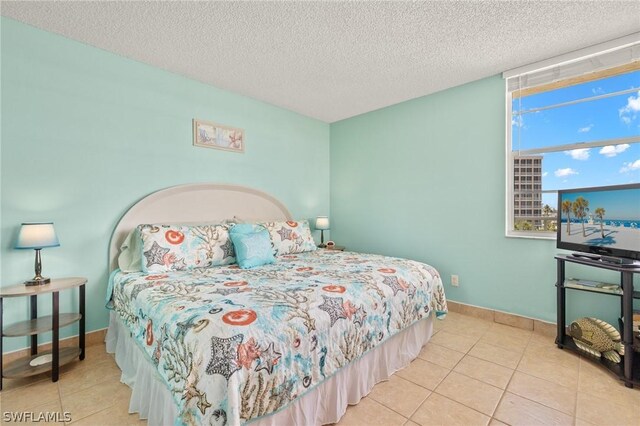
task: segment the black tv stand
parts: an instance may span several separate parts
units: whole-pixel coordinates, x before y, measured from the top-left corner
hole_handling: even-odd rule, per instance
[[[557,263],[557,334],[556,343],[558,348],[571,350],[584,356],[567,332],[566,327],[566,290],[594,291],[594,289],[587,286],[580,288],[565,286],[565,266],[566,262],[619,272],[621,292],[599,293],[621,298],[621,308],[620,325],[622,341],[624,348],[624,354],[620,363],[614,363],[604,358],[596,359],[585,357],[593,360],[609,370],[625,383],[626,387],[640,386],[640,353],[635,353],[640,342],[634,342],[634,334],[632,326],[633,299],[640,299],[640,291],[634,291],[633,279],[635,274],[640,274],[640,266],[636,263],[626,265],[610,263],[593,259],[588,256],[583,256],[581,252],[570,256],[566,255],[555,256]]]

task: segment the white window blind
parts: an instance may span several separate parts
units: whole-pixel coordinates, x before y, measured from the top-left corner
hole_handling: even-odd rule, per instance
[[[609,51],[589,55],[585,57],[543,68],[533,71],[511,75],[514,72],[506,72],[502,75],[507,79],[507,91],[512,92],[547,84],[609,69],[633,63],[640,60],[640,35],[638,35],[636,40],[633,44],[620,47]]]

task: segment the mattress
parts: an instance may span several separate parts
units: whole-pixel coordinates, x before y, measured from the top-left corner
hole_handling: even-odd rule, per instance
[[[166,387],[175,404],[176,422],[187,424],[239,424],[279,412],[389,339],[433,313],[440,317],[446,314],[446,302],[441,280],[436,270],[428,265],[414,261],[374,255],[322,250],[313,252],[279,257],[277,263],[249,270],[241,270],[235,265],[153,275],[115,272],[112,276],[112,303],[116,315]]]

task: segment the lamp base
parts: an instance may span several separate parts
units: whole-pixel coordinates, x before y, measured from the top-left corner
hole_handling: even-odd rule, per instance
[[[326,244],[322,243],[317,246],[319,248],[326,248],[327,246]]]
[[[48,284],[52,281],[50,280],[52,279],[43,277],[38,277],[33,279],[25,281],[24,284],[27,286],[35,286]]]

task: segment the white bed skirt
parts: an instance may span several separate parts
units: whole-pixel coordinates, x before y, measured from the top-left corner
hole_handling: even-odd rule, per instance
[[[387,380],[392,374],[408,365],[419,353],[422,347],[430,339],[433,328],[433,314],[392,337],[317,386],[281,411],[255,420],[250,424],[260,426],[317,425],[335,423],[345,414],[348,405],[356,404],[379,382]],[[129,406],[129,413],[139,413],[140,419],[147,419],[149,425],[174,425],[177,414],[177,408],[168,389],[158,376],[154,367],[130,335],[129,331],[113,311],[110,315],[110,323],[106,338],[106,348],[108,353],[115,353],[115,360],[122,372],[121,381],[132,388],[132,394]]]

